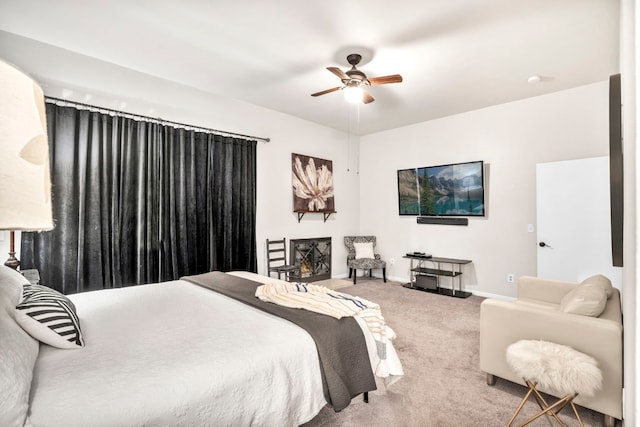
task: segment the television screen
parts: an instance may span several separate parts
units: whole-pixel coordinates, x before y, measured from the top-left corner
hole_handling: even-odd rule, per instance
[[[472,162],[398,170],[398,191],[399,215],[444,216],[485,216],[483,161]]]

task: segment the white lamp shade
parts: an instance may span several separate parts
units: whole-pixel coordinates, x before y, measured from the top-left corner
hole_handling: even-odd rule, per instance
[[[49,230],[53,228],[49,163],[49,150],[47,136],[44,98],[42,90],[36,82],[14,67],[0,60],[0,229],[11,230]]]

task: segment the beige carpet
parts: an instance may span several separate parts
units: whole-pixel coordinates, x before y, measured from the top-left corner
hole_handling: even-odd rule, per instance
[[[411,426],[422,427],[475,426],[482,427],[506,425],[527,390],[523,386],[499,379],[495,386],[487,386],[485,375],[479,368],[479,321],[481,298],[476,296],[460,299],[403,288],[399,283],[389,282],[385,283],[380,279],[358,279],[358,284],[354,286],[345,278],[343,287],[335,278],[330,283],[331,287],[379,303],[386,321],[399,335],[394,344],[405,369],[405,377],[387,390],[380,389],[370,393],[369,404],[364,403],[361,397],[354,398],[350,406],[338,413],[326,407],[304,427],[329,426],[363,426],[372,427]],[[580,413],[585,426],[602,426],[602,415],[580,407]],[[521,422],[537,412],[537,405],[530,400],[518,418]],[[571,426],[579,425],[570,408],[565,408],[561,413],[563,421]],[[542,417],[530,426],[550,426],[549,422]]]

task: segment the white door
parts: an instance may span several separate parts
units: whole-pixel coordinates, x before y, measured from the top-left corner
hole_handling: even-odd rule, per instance
[[[537,185],[537,275],[541,277],[573,281],[580,281],[594,274],[602,274],[610,278],[615,287],[621,286],[622,269],[612,266],[610,220],[609,181],[609,157],[591,158],[538,164],[536,169]]]

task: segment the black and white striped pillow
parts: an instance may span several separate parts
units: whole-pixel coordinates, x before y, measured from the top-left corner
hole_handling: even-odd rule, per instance
[[[75,349],[84,347],[84,341],[80,327],[80,323],[74,304],[64,295],[50,288],[40,285],[30,285],[24,284],[23,289],[22,299],[16,307],[16,320],[25,331],[38,340],[54,347],[65,349]]]

